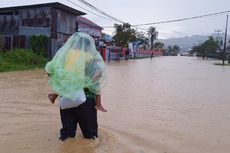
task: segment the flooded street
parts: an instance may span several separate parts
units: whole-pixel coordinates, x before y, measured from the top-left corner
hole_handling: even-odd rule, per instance
[[[15,153],[73,153],[77,152],[82,153],[230,153],[230,147],[230,66],[225,67],[213,65],[215,61],[211,60],[203,60],[192,57],[157,57],[159,58],[136,60],[122,61],[118,63],[110,63],[107,65],[108,75],[108,82],[102,96],[102,102],[109,111],[106,113],[98,112],[99,138],[94,141],[83,139],[79,126],[76,139],[68,140],[64,143],[58,140],[59,132],[61,125],[57,103],[53,105],[48,102],[47,95],[51,91],[46,84],[48,78],[43,70],[36,70],[16,72],[8,72],[0,73],[0,152]]]

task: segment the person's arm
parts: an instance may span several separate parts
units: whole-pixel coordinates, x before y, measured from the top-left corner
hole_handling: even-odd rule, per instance
[[[101,95],[96,95],[96,104],[97,106],[101,106]]]
[[[107,110],[102,106],[101,101],[101,95],[96,95],[96,104],[95,108],[98,110],[99,110],[103,112],[107,112]]]

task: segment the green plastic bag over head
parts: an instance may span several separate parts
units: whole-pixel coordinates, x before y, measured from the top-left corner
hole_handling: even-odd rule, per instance
[[[90,92],[96,94],[100,94],[103,87],[104,87],[107,78],[105,68],[105,64],[101,56],[97,50],[96,51],[95,43],[91,36],[87,34],[79,32],[75,32],[67,41],[57,52],[51,61],[46,64],[45,70],[50,76],[48,83],[55,93],[61,96],[68,98],[73,99],[76,92],[85,88],[88,88]]]

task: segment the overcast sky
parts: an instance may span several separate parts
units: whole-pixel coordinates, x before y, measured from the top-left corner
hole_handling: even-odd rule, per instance
[[[114,17],[123,21],[131,24],[135,24],[150,23],[154,22],[170,20],[202,15],[219,12],[226,11],[230,11],[230,0],[86,0],[86,1]],[[208,35],[215,32],[215,30],[219,29],[224,31],[225,27],[226,14],[214,16],[180,22],[174,23],[168,23],[164,24],[154,25],[159,33],[159,38],[165,38],[178,37],[189,36],[197,34]],[[85,17],[91,20],[102,27],[107,26],[112,26],[116,21],[109,21],[95,15],[87,11],[87,10],[93,11],[83,5],[77,0],[71,0],[78,5],[87,9],[86,11],[72,4],[66,0],[60,0],[58,1],[82,11],[86,13]],[[0,0],[0,7],[12,6],[19,5],[23,5],[41,3],[54,2],[54,0],[41,0],[37,1],[27,0]],[[103,32],[107,33],[112,34],[113,28],[111,29],[105,28]],[[144,26],[142,28],[146,29],[150,26]]]

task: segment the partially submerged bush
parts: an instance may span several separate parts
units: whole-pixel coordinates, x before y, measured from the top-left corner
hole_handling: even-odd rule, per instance
[[[40,55],[38,55],[30,50],[24,49],[14,49],[10,51],[5,53],[0,53],[0,71],[5,71],[18,70],[22,70],[29,69],[37,67],[42,67],[47,63],[47,59]]]

